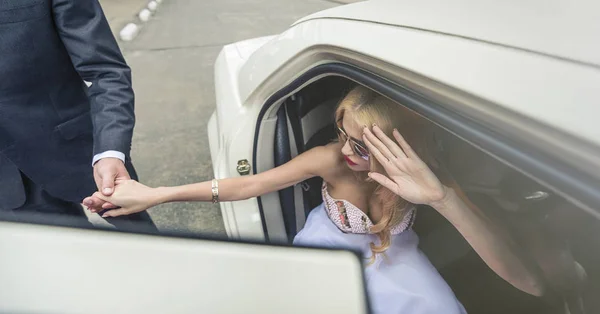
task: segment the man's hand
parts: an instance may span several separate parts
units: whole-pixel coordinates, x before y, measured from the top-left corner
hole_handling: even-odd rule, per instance
[[[133,180],[117,180],[115,190],[111,196],[106,196],[98,192],[94,193],[94,196],[120,206],[120,208],[118,209],[108,211],[101,216],[103,217],[116,217],[124,215],[128,215],[141,212],[153,206],[155,206],[164,202],[165,196],[168,196],[166,188],[151,188]]]
[[[106,196],[110,196],[114,192],[115,182],[117,180],[129,180],[130,176],[124,164],[120,159],[108,157],[99,160],[94,166],[94,178],[99,192]],[[89,208],[93,212],[97,212],[108,209],[117,208],[114,205],[101,199],[96,196],[92,196],[84,199],[83,204]]]

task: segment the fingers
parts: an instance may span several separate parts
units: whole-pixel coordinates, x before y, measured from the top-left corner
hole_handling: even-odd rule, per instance
[[[114,217],[116,217],[125,215],[129,214],[129,210],[128,210],[124,208],[118,208],[120,209],[116,209],[110,210],[106,212],[102,215],[103,218]]]
[[[387,188],[393,192],[397,194],[396,190],[397,188],[397,184],[386,176],[375,172],[370,172],[368,175],[370,178],[377,182],[381,185]]]
[[[108,172],[110,173],[104,173],[102,176],[102,188],[101,190],[104,195],[108,196],[112,195],[114,188],[116,173],[112,173]]]
[[[114,192],[115,182],[117,180],[131,179],[128,173],[124,163],[117,158],[108,157],[98,160],[94,166],[94,175],[98,188],[104,195],[109,196]]]
[[[399,158],[406,158],[407,156],[401,147],[384,133],[378,126],[374,126],[373,128],[373,132],[374,134],[377,138],[379,140],[390,150],[393,155]]]
[[[385,156],[382,153],[369,139],[366,135],[367,134],[363,134],[363,140],[368,149],[369,149],[369,153],[377,159],[384,167],[390,163],[390,159]]]
[[[397,129],[393,129],[393,134],[396,140],[400,145],[402,149],[406,154],[407,157],[412,158],[418,157],[418,156],[411,147],[402,136]]]
[[[103,195],[101,194],[96,192],[94,195],[86,197],[82,202],[88,209],[94,213],[101,211],[106,208],[104,206],[108,203],[97,195],[98,194]]]
[[[102,210],[103,209],[105,210],[118,208],[119,207],[109,202],[105,202],[102,206]]]
[[[91,212],[97,212],[102,210],[103,206],[106,202],[103,200],[96,197],[91,196],[86,198],[83,201],[83,205],[87,207]]]
[[[377,147],[376,148],[366,135],[363,135],[363,140],[367,146],[371,155],[375,157],[379,162],[387,170],[388,174],[398,172],[398,171],[403,172],[407,171],[406,165],[403,164],[408,160],[405,156],[402,159],[392,155],[390,159],[381,153]]]
[[[98,199],[104,202],[108,202],[110,198],[110,196],[107,196],[99,192],[95,192],[91,197],[93,199]]]
[[[88,197],[83,200],[83,204],[92,212],[97,213],[105,210],[116,209],[120,207],[109,201],[114,198],[114,193],[117,187],[121,185],[125,185],[136,181],[128,179],[117,179],[115,182],[115,189],[113,189],[113,193],[109,196],[105,195],[104,193],[96,192],[92,196]]]
[[[130,184],[137,181],[130,179],[119,179],[119,178],[115,180],[115,187],[121,185],[128,184]]]
[[[390,150],[388,147],[377,138],[369,128],[365,127],[363,132],[368,141],[370,141],[373,146],[382,154],[385,158],[390,160],[395,158],[394,154]],[[374,130],[377,127],[373,127]]]

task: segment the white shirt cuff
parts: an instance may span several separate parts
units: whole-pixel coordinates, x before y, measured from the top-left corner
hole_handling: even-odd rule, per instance
[[[96,155],[93,158],[92,166],[94,166],[97,161],[104,158],[117,158],[124,162],[125,162],[125,154],[121,152],[110,150]]]

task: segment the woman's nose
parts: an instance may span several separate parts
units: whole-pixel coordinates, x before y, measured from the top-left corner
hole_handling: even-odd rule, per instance
[[[341,150],[342,154],[347,155],[353,155],[354,153],[350,146],[349,140],[346,140],[343,145]]]

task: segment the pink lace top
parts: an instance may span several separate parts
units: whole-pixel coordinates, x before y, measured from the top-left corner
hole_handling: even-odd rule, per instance
[[[370,228],[374,225],[368,216],[361,210],[348,201],[340,199],[334,199],[328,192],[328,186],[326,182],[323,182],[322,189],[322,195],[324,206],[329,217],[340,230],[346,233],[370,234]],[[413,205],[409,210],[402,221],[390,230],[393,235],[398,234],[412,227],[414,221],[416,216],[416,211]]]

